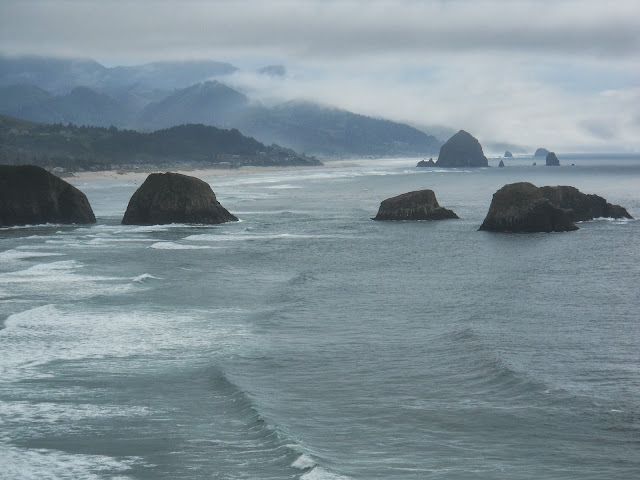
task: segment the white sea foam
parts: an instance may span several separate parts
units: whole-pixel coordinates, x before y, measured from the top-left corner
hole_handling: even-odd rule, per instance
[[[306,470],[311,468],[315,466],[316,462],[307,454],[303,454],[299,457],[293,462],[291,466],[298,469],[302,470]]]
[[[334,473],[324,469],[321,467],[316,466],[311,470],[300,477],[300,480],[349,480],[350,477],[345,476]]]
[[[140,283],[150,279],[159,280],[163,279],[161,277],[157,277],[147,273],[138,276],[132,279],[133,282],[137,282]]]
[[[206,249],[210,249],[214,247],[198,245],[181,244],[173,242],[156,242],[149,247],[151,248],[161,250],[185,250]]]
[[[62,253],[50,252],[22,250],[9,250],[0,252],[0,261],[6,261],[23,260],[33,258],[45,257],[60,256],[66,256]]]
[[[132,478],[126,475],[133,464],[140,463],[141,459],[132,457],[122,459],[99,455],[66,454],[60,451],[45,449],[23,449],[0,443],[1,472],[0,470],[0,479],[42,480],[65,479],[81,479],[94,480],[107,477],[122,480]]]

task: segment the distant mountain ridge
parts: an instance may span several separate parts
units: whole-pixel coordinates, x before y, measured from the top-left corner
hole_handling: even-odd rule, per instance
[[[419,156],[436,154],[444,141],[415,128],[401,123],[366,116],[310,102],[292,101],[269,107],[252,101],[243,93],[215,79],[238,71],[233,65],[211,61],[161,62],[132,67],[105,67],[91,60],[69,60],[34,57],[13,58],[0,56],[0,114],[41,122],[124,128],[147,131],[190,123],[199,123],[228,129],[235,128],[267,144],[276,143],[298,151],[320,156]],[[284,66],[270,66],[259,70],[262,74],[272,76],[285,75]]]
[[[198,124],[182,125],[147,133],[109,128],[36,123],[0,115],[0,164],[33,164],[53,169],[57,167],[67,171],[88,170],[103,170],[121,168],[150,168],[184,166],[235,168],[243,166],[311,166],[322,165],[318,160],[276,145],[267,146],[253,138],[244,136],[237,130],[225,130]]]

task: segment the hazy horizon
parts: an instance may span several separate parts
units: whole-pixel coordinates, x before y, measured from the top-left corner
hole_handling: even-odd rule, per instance
[[[364,114],[419,125],[440,125],[469,131],[483,143],[499,142],[558,151],[640,150],[640,3],[625,0],[610,4],[594,1],[528,1],[482,0],[478,1],[354,0],[339,2],[276,0],[262,3],[254,0],[226,1],[147,1],[7,1],[0,4],[0,37],[4,54],[91,58],[107,66],[140,64],[162,60],[207,59],[231,63],[241,69],[224,81],[263,101],[306,99]],[[284,77],[257,75],[256,68],[277,64],[287,67]]]

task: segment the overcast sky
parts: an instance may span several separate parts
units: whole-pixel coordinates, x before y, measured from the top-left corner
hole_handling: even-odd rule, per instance
[[[285,64],[288,73],[284,79],[270,79],[242,72],[229,81],[263,98],[301,98],[317,100],[364,114],[419,124],[439,124],[469,131],[482,142],[503,141],[533,147],[543,146],[560,152],[582,148],[608,149],[614,145],[640,152],[640,0],[248,0],[47,0],[0,0],[0,53],[90,57],[108,66],[164,60],[203,58],[227,61],[247,71],[270,64]]]

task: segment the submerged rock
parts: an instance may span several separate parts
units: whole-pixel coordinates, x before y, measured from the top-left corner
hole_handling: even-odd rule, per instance
[[[441,147],[438,159],[436,163],[437,167],[488,167],[488,161],[484,154],[481,146],[477,139],[464,130],[461,130],[454,135]]]
[[[88,224],[97,222],[94,213],[85,194],[72,185],[38,166],[18,166],[0,165],[0,227],[23,225],[32,225],[48,223],[77,224]]]
[[[505,151],[504,156],[506,158],[512,158],[513,156],[513,155],[510,151],[506,150],[508,151]]]
[[[427,161],[423,160],[421,160],[417,163],[416,167],[434,167],[437,165],[436,164],[433,160],[433,158],[431,158]]]
[[[381,202],[378,213],[372,220],[390,221],[405,220],[434,220],[455,219],[459,218],[454,212],[440,206],[437,201],[435,194],[432,190],[425,189],[425,190],[414,191],[399,195],[385,200]]]
[[[577,188],[570,186],[545,186],[540,188],[542,195],[557,207],[569,210],[572,221],[585,221],[603,217],[610,218],[625,218],[629,219],[633,218],[624,207],[608,203],[604,198],[594,194],[587,194],[580,192]]]
[[[560,166],[560,164],[559,160],[554,152],[549,152],[546,156],[546,166]]]
[[[546,232],[559,232],[577,230],[570,216],[570,212],[554,205],[543,195],[541,189],[528,182],[522,182],[506,185],[497,191],[494,195],[487,215],[479,230],[502,232],[521,233]]]
[[[239,220],[235,216],[228,212],[217,200],[209,184],[197,178],[180,174],[167,172],[151,174],[134,194],[131,198],[122,221],[125,225],[151,225],[175,223],[206,224],[216,224]]]
[[[535,151],[534,156],[535,157],[545,157],[550,153],[547,149],[543,148],[539,148]]]

